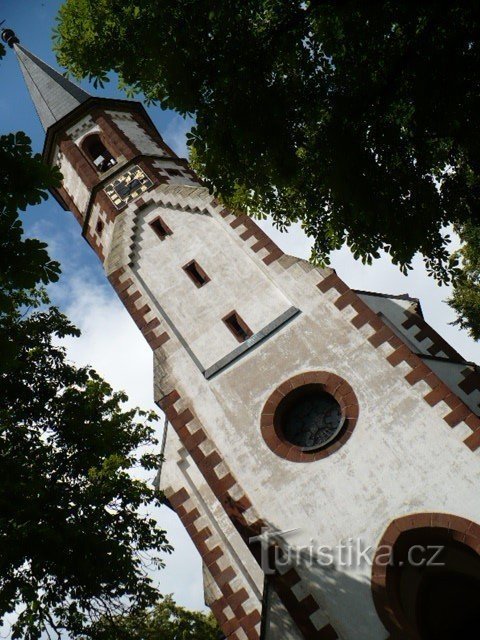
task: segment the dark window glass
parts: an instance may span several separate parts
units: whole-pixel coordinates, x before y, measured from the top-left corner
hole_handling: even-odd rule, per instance
[[[163,220],[159,217],[158,217],[149,224],[158,237],[163,241],[167,236],[173,233]]]
[[[184,270],[194,283],[197,287],[201,287],[207,283],[210,279],[203,269],[200,267],[196,261],[192,261],[183,267]]]
[[[287,394],[278,406],[275,416],[275,424],[287,442],[305,451],[314,450],[327,444],[335,438],[344,424],[344,419],[340,405],[332,395],[324,391],[320,385],[312,384],[298,388]]]
[[[234,311],[224,318],[223,320],[227,326],[239,342],[243,342],[249,338],[253,333],[237,312]]]

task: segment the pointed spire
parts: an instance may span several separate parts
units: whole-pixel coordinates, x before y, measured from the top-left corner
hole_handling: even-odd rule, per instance
[[[44,62],[20,45],[17,39],[13,44],[25,80],[39,117],[44,128],[46,130],[92,96],[70,81]]]

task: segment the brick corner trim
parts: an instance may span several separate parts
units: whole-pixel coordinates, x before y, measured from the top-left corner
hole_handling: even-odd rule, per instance
[[[333,304],[341,311],[350,306],[357,313],[349,320],[358,330],[368,324],[372,327],[374,333],[367,339],[376,350],[384,343],[388,343],[394,350],[385,358],[394,367],[405,361],[411,370],[404,376],[406,381],[412,386],[423,380],[431,389],[423,398],[430,406],[434,406],[443,401],[450,410],[443,418],[452,429],[463,421],[473,432],[464,440],[464,444],[473,452],[480,447],[480,420],[462,400],[444,384],[426,363],[400,338],[382,320],[360,297],[343,282],[336,273],[332,272],[316,286],[324,293],[334,288],[340,294]]]
[[[313,462],[329,456],[338,450],[351,437],[359,415],[359,407],[357,398],[349,383],[336,374],[319,371],[309,371],[295,376],[282,383],[270,396],[265,404],[262,412],[260,425],[262,437],[267,445],[277,456],[293,462]],[[275,419],[276,412],[280,404],[289,393],[306,385],[318,385],[320,389],[334,397],[340,405],[344,422],[337,436],[323,447],[309,451],[305,451],[285,440]]]
[[[257,562],[261,565],[261,542],[251,542],[251,537],[258,537],[267,525],[256,514],[252,503],[235,478],[202,427],[197,423],[195,415],[188,407],[178,412],[175,405],[182,400],[180,393],[174,389],[157,402],[166,415],[169,421],[223,508]],[[279,597],[305,640],[334,640],[339,637],[330,623],[318,629],[310,617],[319,609],[319,605],[308,591],[308,586],[302,584],[302,579],[295,567],[291,567],[284,575],[277,571],[270,578]],[[202,446],[206,444],[209,454],[204,453]],[[292,589],[296,586],[300,587],[297,594]],[[175,497],[172,503],[175,509],[177,505]],[[272,544],[270,551],[274,550]]]
[[[229,223],[231,228],[236,230],[242,240],[246,241],[253,237],[256,241],[250,247],[253,252],[257,254],[260,250],[265,249],[266,253],[262,260],[267,266],[274,262],[283,255],[283,251],[276,244],[247,214],[241,213],[235,213],[230,210],[225,208],[220,211],[220,215],[224,218],[233,214],[233,219]],[[212,204],[217,207],[219,204],[215,199]]]
[[[170,337],[167,332],[162,330],[162,324],[159,319],[152,311],[151,307],[147,304],[145,299],[140,290],[136,288],[133,280],[129,277],[124,267],[120,267],[110,274],[108,278],[111,284],[145,338],[150,347],[154,351],[168,341]]]
[[[406,637],[419,640],[418,633],[414,630],[403,612],[396,591],[394,575],[398,568],[391,562],[385,562],[386,554],[391,554],[400,537],[407,532],[430,532],[440,534],[445,541],[452,541],[459,542],[470,548],[476,554],[480,555],[480,525],[470,520],[458,516],[441,513],[416,513],[393,520],[386,529],[377,547],[372,566],[371,587],[375,607],[380,619],[390,634],[390,638],[399,640]]]
[[[221,540],[208,526],[204,526],[201,515],[196,507],[188,507],[191,497],[186,488],[182,488],[173,493],[168,493],[168,498],[195,545],[204,563],[221,592],[221,596],[211,604],[211,608],[224,633],[229,639],[238,640],[245,637],[249,640],[259,640],[258,628],[261,620],[260,606],[247,613],[245,606],[249,600],[249,595],[244,586],[238,584],[238,578],[237,573],[231,565],[220,544]],[[233,617],[227,615],[228,609],[233,613]]]

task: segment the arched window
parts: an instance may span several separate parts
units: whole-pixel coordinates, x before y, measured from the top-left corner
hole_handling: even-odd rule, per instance
[[[373,569],[373,592],[378,613],[393,638],[411,638],[417,640],[450,640],[454,638],[472,638],[480,636],[480,556],[478,552],[480,528],[477,524],[461,518],[444,514],[414,514],[399,519],[389,527],[379,547]]]
[[[85,139],[82,145],[83,149],[100,173],[102,173],[106,171],[117,163],[115,159],[106,148],[98,134],[92,134]]]

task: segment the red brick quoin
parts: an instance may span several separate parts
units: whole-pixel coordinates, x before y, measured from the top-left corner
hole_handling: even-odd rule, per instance
[[[356,315],[349,322],[359,330],[366,325],[370,325],[374,333],[367,339],[376,350],[384,343],[390,344],[395,350],[386,359],[394,368],[403,362],[407,363],[411,370],[403,377],[412,386],[423,380],[431,389],[423,398],[430,406],[434,406],[443,400],[451,410],[443,418],[452,429],[463,421],[473,432],[464,440],[464,444],[472,451],[476,451],[480,446],[480,420],[460,398],[447,387],[421,358],[389,328],[375,312],[371,310],[365,302],[338,277],[336,273],[332,272],[316,286],[324,293],[334,288],[340,294],[334,304],[340,311],[350,306],[356,311]],[[474,389],[463,389],[469,393]]]
[[[371,585],[374,604],[380,619],[390,634],[389,638],[393,640],[409,638],[413,640],[420,640],[418,634],[404,614],[396,589],[395,573],[399,568],[385,561],[389,553],[395,553],[395,546],[402,534],[415,531],[420,535],[425,532],[440,533],[444,539],[462,543],[480,555],[480,525],[467,519],[453,515],[438,513],[417,513],[398,518],[390,523],[378,544],[372,567]]]
[[[344,379],[333,373],[313,371],[297,375],[284,382],[271,394],[262,411],[260,427],[262,435],[268,447],[278,456],[293,462],[312,462],[326,457],[334,453],[351,437],[359,415],[359,408],[356,396],[352,388]],[[275,422],[275,413],[282,400],[292,391],[300,387],[312,384],[319,385],[323,391],[332,395],[340,405],[344,419],[344,423],[338,435],[323,447],[312,451],[305,451],[285,440],[278,426]]]
[[[200,512],[195,508],[187,510],[185,506],[189,502],[190,494],[183,488],[173,493],[166,493],[170,503],[180,518],[217,585],[221,593],[221,597],[211,604],[212,610],[223,631],[229,640],[238,640],[248,638],[248,640],[259,640],[259,636],[256,626],[261,622],[261,614],[259,609],[255,609],[247,614],[244,605],[249,600],[249,595],[243,586],[236,586],[237,572],[228,562],[228,558],[220,546],[213,546],[211,539],[213,534],[209,527],[203,526]],[[228,618],[226,614],[227,606],[233,611],[233,617]]]
[[[189,427],[195,424],[196,418],[188,407],[179,413],[174,405],[182,398],[175,389],[158,401],[160,408],[164,411],[184,446],[192,457],[197,466],[257,562],[261,565],[261,542],[252,542],[250,538],[259,536],[267,525],[260,519],[251,522],[246,516],[247,511],[253,511],[252,503],[227,467],[219,453],[212,445],[212,450],[207,456],[199,446],[209,438],[202,427]],[[280,598],[305,640],[334,640],[339,637],[330,623],[318,629],[311,620],[311,616],[320,608],[312,595],[308,593],[308,587],[299,590],[299,594],[295,594],[292,588],[305,585],[295,567],[291,567],[285,574],[277,573],[268,577]],[[229,492],[235,489],[236,494],[241,493],[240,497],[233,497]],[[216,469],[219,465],[223,466],[221,477]],[[175,499],[171,505],[176,509]],[[192,536],[192,532],[187,526],[187,530]],[[197,540],[193,538],[196,545]]]

